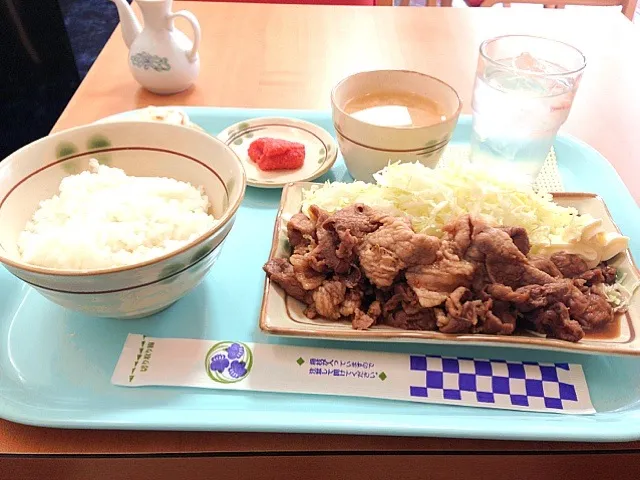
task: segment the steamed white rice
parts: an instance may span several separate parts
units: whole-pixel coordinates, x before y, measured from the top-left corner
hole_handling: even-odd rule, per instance
[[[17,247],[23,261],[33,265],[59,269],[90,270],[130,265],[164,255],[183,246],[211,229],[217,221],[209,212],[210,203],[202,187],[197,188],[188,183],[169,178],[127,176],[123,170],[101,165],[94,158],[90,162],[90,170],[63,179],[57,195],[40,203],[39,207],[18,238]]]

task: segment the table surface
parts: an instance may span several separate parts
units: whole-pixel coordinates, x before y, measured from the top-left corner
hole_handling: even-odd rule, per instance
[[[202,26],[201,73],[196,85],[182,94],[160,97],[140,89],[128,72],[126,47],[117,29],[54,128],[58,130],[94,121],[107,115],[149,105],[189,105],[280,108],[328,109],[330,88],[343,77],[358,71],[382,68],[412,69],[435,75],[456,88],[464,102],[464,110],[468,113],[479,43],[487,37],[510,33],[533,34],[558,38],[579,47],[588,58],[588,65],[565,130],[591,144],[610,160],[637,200],[640,196],[640,176],[633,173],[635,159],[640,157],[640,143],[635,140],[640,131],[640,88],[635,88],[640,76],[637,48],[640,36],[623,14],[595,9],[569,10],[343,7],[231,4],[180,2],[173,9],[186,8],[196,14]],[[559,451],[573,455],[576,451],[629,453],[640,452],[640,443],[612,444],[569,444],[406,438],[273,434],[178,432],[122,432],[80,431],[36,428],[0,421],[0,455],[36,454],[119,454],[216,453],[223,454],[279,452],[290,454],[313,451],[337,454],[382,452],[410,453],[525,452],[540,454]]]

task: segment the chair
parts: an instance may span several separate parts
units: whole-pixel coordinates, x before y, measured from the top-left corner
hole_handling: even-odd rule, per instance
[[[560,0],[550,4],[547,0],[464,0],[467,5],[471,7],[489,7],[502,3],[505,7],[509,7],[512,3],[529,4],[538,4],[542,5],[546,8],[562,9],[567,5],[594,6],[622,6],[622,12],[628,19],[633,20],[638,0]],[[452,0],[425,0],[425,6],[442,6],[450,7]],[[376,5],[393,5],[393,0],[375,0]],[[411,0],[400,0],[400,6],[408,6]]]
[[[638,0],[559,0],[550,5],[547,1],[539,0],[508,0],[509,3],[538,4],[542,4],[546,8],[563,8],[567,5],[596,6],[622,6],[622,13],[631,20],[633,19],[637,3]],[[502,0],[483,0],[480,6],[483,7],[490,7],[496,4],[503,3],[505,2]]]
[[[261,3],[284,4],[301,4],[324,5],[371,6],[380,4],[375,0],[194,0],[197,1],[220,2],[226,2],[228,1],[242,3]],[[384,0],[388,2],[388,5],[392,5],[393,0]]]
[[[425,0],[425,6],[434,7],[438,6],[445,7],[452,7],[452,0]],[[393,0],[375,0],[375,5],[380,6],[393,6]],[[410,0],[400,0],[400,6],[410,6]]]

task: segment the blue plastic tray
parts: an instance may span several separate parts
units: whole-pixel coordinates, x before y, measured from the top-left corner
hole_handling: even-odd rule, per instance
[[[234,227],[220,257],[205,282],[192,293],[161,314],[142,320],[95,319],[69,312],[48,301],[0,268],[0,417],[22,423],[44,426],[83,428],[301,432],[546,440],[623,441],[640,439],[640,359],[553,353],[512,349],[492,350],[491,357],[499,355],[506,359],[573,362],[583,364],[597,414],[593,416],[570,416],[489,410],[352,398],[165,388],[120,389],[109,382],[128,332],[135,332],[151,336],[224,339],[321,346],[486,357],[490,354],[482,348],[415,345],[354,344],[283,339],[262,334],[257,325],[264,276],[261,267],[268,255],[280,191],[249,188]],[[593,149],[570,137],[559,137],[556,146],[559,167],[567,190],[597,192],[603,196],[623,232],[631,237],[633,254],[640,259],[640,213],[636,203],[610,164]],[[230,124],[249,118],[268,115],[292,116],[312,121],[332,131],[330,115],[322,112],[238,110],[234,109],[187,108],[193,120],[214,134]],[[469,136],[469,120],[462,118],[452,141],[465,142]],[[343,163],[340,159],[329,174],[320,179],[348,180]]]

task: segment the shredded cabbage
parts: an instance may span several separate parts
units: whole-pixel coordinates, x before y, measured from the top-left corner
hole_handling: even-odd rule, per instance
[[[469,164],[454,164],[438,169],[431,169],[417,162],[391,164],[374,175],[375,185],[362,182],[346,183],[327,183],[318,188],[308,189],[303,196],[303,211],[307,212],[312,203],[330,212],[356,202],[386,210],[397,215],[407,215],[411,220],[415,231],[439,237],[443,235],[442,227],[462,214],[482,215],[495,225],[516,225],[524,227],[529,234],[533,254],[560,238],[568,242],[580,240],[584,226],[593,218],[588,215],[579,216],[576,209],[557,205],[550,194],[538,193],[529,185],[519,180]]]
[[[617,275],[616,282],[612,285],[603,284],[603,291],[606,296],[609,303],[612,307],[615,313],[623,313],[627,311],[629,307],[631,298],[632,298],[640,286],[640,282],[636,282],[628,286],[624,285],[627,275],[628,274],[624,273],[621,275]],[[619,270],[617,274],[621,274]]]
[[[552,245],[573,244],[577,253],[581,242],[593,249],[603,245],[592,245],[581,238],[585,228],[594,222],[594,218],[587,214],[580,215],[576,208],[564,207],[554,203],[552,195],[536,192],[526,181],[513,177],[512,172],[491,171],[469,164],[452,164],[436,170],[417,163],[393,163],[374,175],[375,185],[359,181],[352,183],[329,183],[304,191],[302,211],[308,214],[309,206],[315,205],[332,212],[357,202],[395,214],[409,216],[415,231],[439,237],[443,235],[442,227],[462,214],[480,215],[494,225],[523,226],[528,232],[532,253],[537,253]],[[640,287],[640,283],[628,286],[623,285],[624,275],[613,285],[603,285],[603,291],[615,312],[625,312],[631,298]]]

